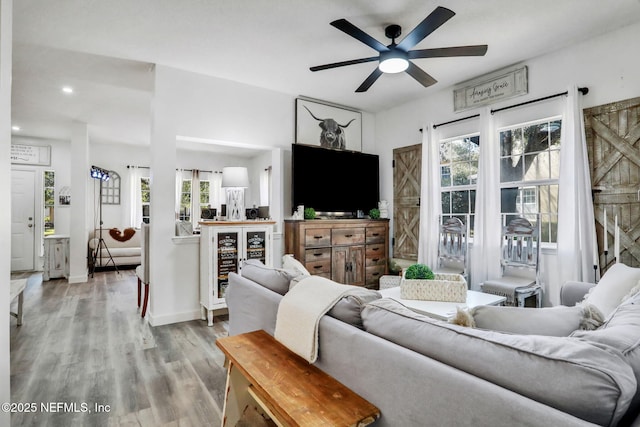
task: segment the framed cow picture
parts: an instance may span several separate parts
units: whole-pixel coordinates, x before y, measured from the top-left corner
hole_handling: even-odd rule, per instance
[[[306,98],[296,98],[296,126],[295,137],[298,144],[321,146],[326,148],[353,151],[362,151],[362,112]]]

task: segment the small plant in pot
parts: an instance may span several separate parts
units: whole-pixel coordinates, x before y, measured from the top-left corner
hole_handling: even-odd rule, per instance
[[[316,215],[314,208],[308,207],[304,209],[304,219],[315,219]]]
[[[404,275],[405,279],[414,280],[432,280],[436,277],[433,272],[427,265],[423,264],[413,264],[406,269]]]
[[[379,219],[380,217],[380,211],[378,208],[374,208],[369,211],[369,217],[372,219]]]

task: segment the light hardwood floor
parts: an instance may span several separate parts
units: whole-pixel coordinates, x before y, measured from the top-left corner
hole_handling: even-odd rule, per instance
[[[11,397],[13,403],[36,404],[36,412],[12,413],[11,426],[220,426],[226,376],[223,366],[224,357],[215,344],[216,337],[227,336],[227,316],[217,317],[213,327],[207,327],[206,321],[197,320],[152,328],[146,319],[141,319],[136,301],[137,283],[134,270],[123,270],[119,272],[98,272],[88,283],[68,284],[65,279],[42,282],[41,275],[30,276],[24,295],[24,324],[17,328],[15,318],[11,317]],[[96,405],[100,405],[105,412],[96,412]]]

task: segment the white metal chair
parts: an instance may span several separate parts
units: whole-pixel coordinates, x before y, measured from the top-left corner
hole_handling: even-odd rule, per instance
[[[487,280],[481,285],[483,292],[507,297],[506,305],[525,306],[528,298],[535,297],[535,307],[541,307],[541,287],[538,282],[539,272],[539,254],[540,250],[538,226],[533,226],[526,218],[517,217],[504,226],[502,232],[502,252],[501,257],[502,277]]]
[[[144,300],[141,313],[141,317],[145,317],[148,304],[149,294],[149,282],[150,278],[149,267],[149,224],[143,223],[141,225],[141,264],[136,269],[136,273],[138,281],[138,291],[137,298],[138,308],[141,304],[141,299],[142,283],[145,287],[144,294]]]
[[[467,268],[467,238],[468,234],[466,225],[457,217],[450,217],[443,221],[440,226],[438,253],[438,264],[434,270],[434,273],[447,274],[458,274],[463,275],[466,280]]]

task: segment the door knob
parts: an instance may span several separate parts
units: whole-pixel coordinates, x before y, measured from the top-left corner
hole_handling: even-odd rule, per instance
[[[33,227],[33,224],[28,224],[28,227],[31,228]]]

